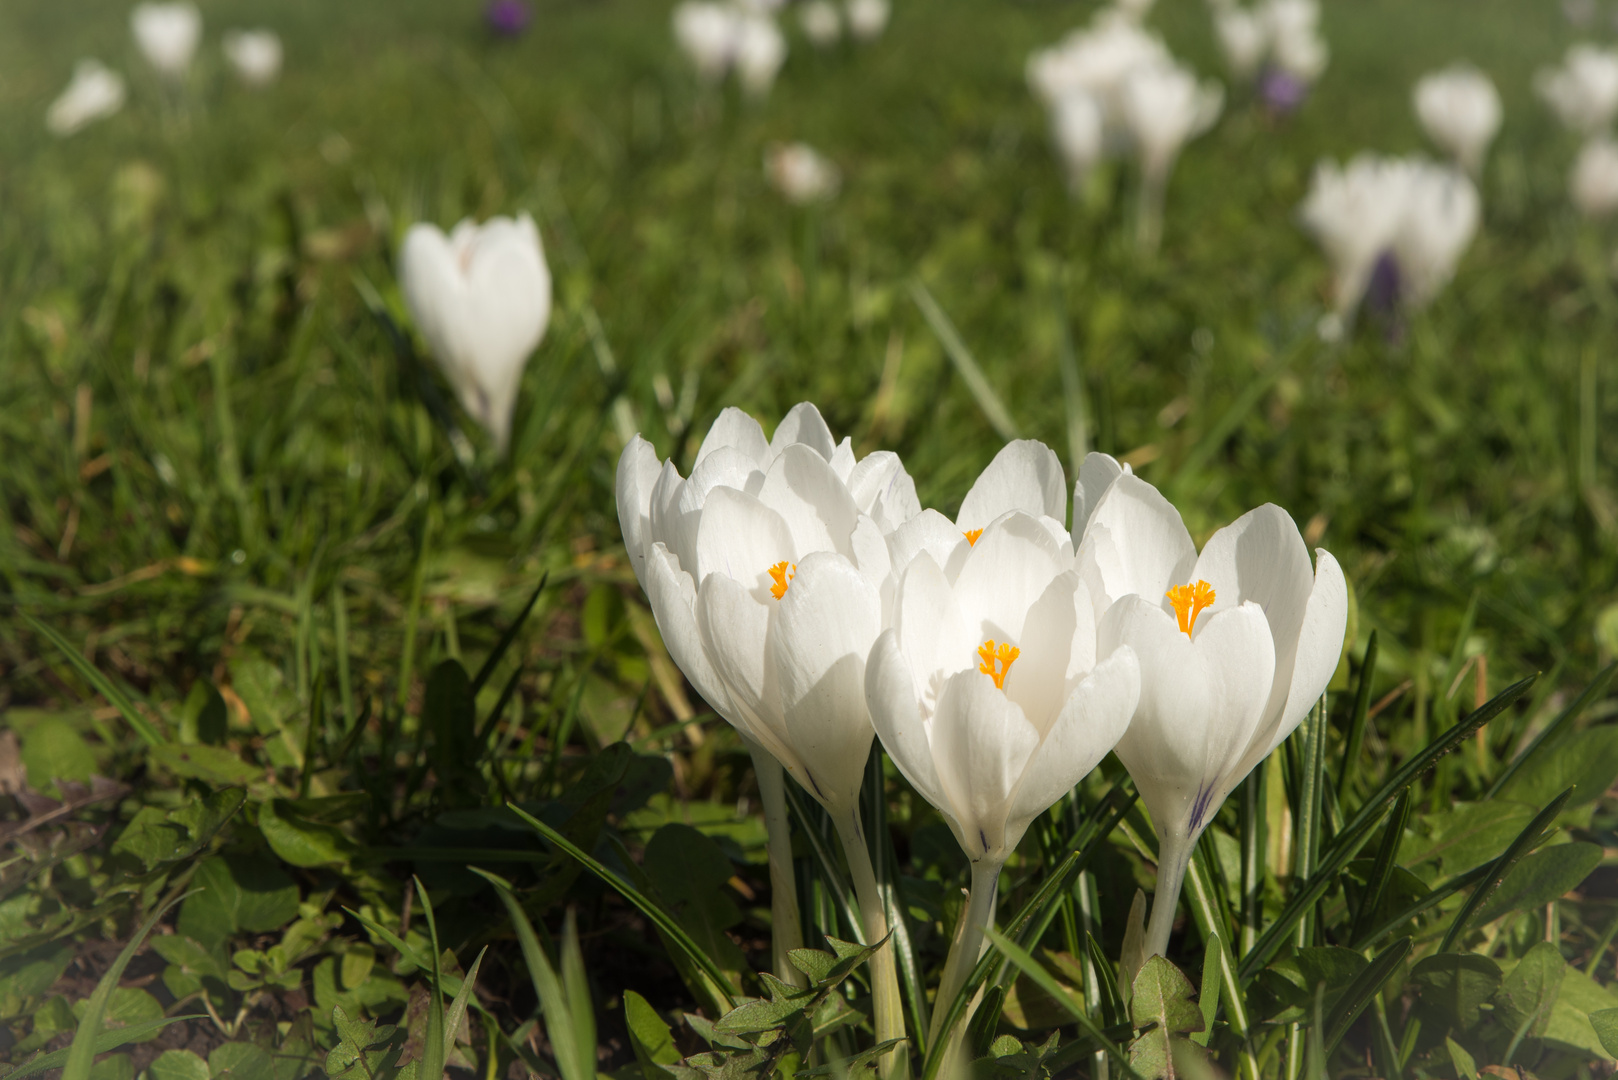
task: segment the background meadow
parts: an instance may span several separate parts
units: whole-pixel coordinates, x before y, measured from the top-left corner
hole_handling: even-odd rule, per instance
[[[1400,767],[1509,685],[1540,678],[1415,783],[1404,827],[1377,834],[1274,962],[1243,971],[1245,1030],[1220,1015],[1218,1068],[1234,1073],[1240,1044],[1262,1074],[1457,1076],[1508,1060],[1545,1076],[1609,1076],[1618,1046],[1613,931],[1618,925],[1618,701],[1605,691],[1618,641],[1618,416],[1613,230],[1574,215],[1565,180],[1577,146],[1531,94],[1532,73],[1577,40],[1613,39],[1610,5],[1583,31],[1529,0],[1326,3],[1331,66],[1297,115],[1277,120],[1232,86],[1220,122],[1181,155],[1156,256],[1136,253],[1130,165],[1107,165],[1080,200],[1068,194],[1022,70],[1027,54],[1090,18],[1090,3],[900,0],[882,39],[817,53],[785,18],[792,54],[766,102],[699,84],[671,43],[668,4],[548,0],[521,39],[493,39],[471,2],[204,3],[205,42],[183,92],[161,85],[133,51],[124,3],[12,0],[0,10],[0,786],[0,1059],[65,1050],[121,946],[167,899],[194,888],[109,984],[108,1029],[187,1015],[97,1060],[97,1080],[385,1074],[332,1012],[384,1021],[418,1056],[481,947],[489,945],[450,1065],[483,1076],[663,1076],[710,1045],[683,1013],[719,1017],[710,989],[639,911],[503,808],[515,802],[656,899],[735,982],[768,965],[768,877],[748,755],[672,667],[624,555],[611,491],[618,452],[637,430],[685,469],[718,410],[735,404],[772,426],[798,400],[816,401],[836,435],[903,455],[923,503],[949,512],[1011,434],[1047,441],[1071,470],[1088,448],[1119,455],[1176,501],[1198,542],[1251,506],[1273,500],[1343,563],[1356,603],[1313,772],[1298,736],[1207,835],[1212,906],[1187,913],[1171,954],[1195,980],[1210,925],[1241,958],[1312,873],[1293,836],[1325,815],[1324,845]],[[1408,98],[1418,75],[1464,57],[1495,79],[1506,119],[1479,182],[1485,221],[1451,285],[1428,310],[1394,325],[1366,317],[1344,344],[1320,341],[1330,270],[1295,218],[1317,158],[1424,148]],[[538,222],[556,284],[554,316],[523,380],[509,461],[494,456],[411,338],[392,262],[407,225],[522,212]],[[1152,832],[1138,808],[1095,843],[1023,947],[1120,1042],[1130,1027],[1099,990],[1136,886],[1151,888]],[[887,767],[886,858],[921,979],[943,961],[966,867],[943,824]],[[1019,1076],[1103,1069],[1057,1000],[1008,966],[974,1044]],[[1035,893],[1124,772],[1112,759],[1026,840],[1002,887],[1006,919]],[[97,55],[131,79],[126,109],[65,141],[46,134],[42,114],[80,55]],[[769,188],[761,163],[770,142],[806,139],[843,170],[836,200],[794,209]],[[543,1016],[506,907],[468,862],[507,878],[574,998]],[[806,801],[799,856],[806,914],[846,939],[836,862]],[[283,36],[287,67],[271,88],[241,87],[217,51],[220,29],[264,24]],[[1204,5],[1162,0],[1147,21],[1202,75],[1223,75]],[[1413,945],[1309,1061],[1301,1031],[1333,1028],[1338,993],[1402,937]],[[1428,962],[1488,866],[1501,889],[1458,944],[1480,960]],[[1496,862],[1540,810],[1571,785],[1545,848]],[[629,990],[672,1027],[672,1053],[631,1022]],[[1392,836],[1397,864],[1367,903],[1372,857]],[[600,1052],[562,1061],[557,1018]],[[1547,970],[1535,997],[1510,978],[1529,954]],[[852,1025],[825,1045],[827,1060],[864,1046]],[[985,375],[993,402],[961,378],[962,354]],[[1034,1053],[1056,1029],[1067,1058]],[[859,1008],[859,977],[835,993]]]

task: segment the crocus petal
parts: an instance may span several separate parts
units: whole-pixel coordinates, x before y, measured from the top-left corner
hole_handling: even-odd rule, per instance
[[[838,444],[829,461],[833,471],[846,486],[849,482],[856,464],[856,460],[852,445],[851,437],[845,436],[843,440]]]
[[[956,810],[968,857],[975,860],[1003,848],[1009,801],[1040,741],[1038,732],[989,676],[975,670],[957,674],[947,681],[929,731],[940,785]]]
[[[1020,651],[1005,680],[1004,691],[1019,707],[1043,737],[1045,726],[1053,722],[1067,695],[1066,678],[1077,628],[1077,614],[1072,593],[1080,586],[1076,573],[1068,571],[1055,577],[1029,609],[1022,631],[1016,641]]]
[[[710,492],[700,518],[696,542],[698,586],[715,574],[737,581],[760,603],[770,598],[770,568],[782,561],[796,562],[796,553],[791,534],[782,518],[758,499],[732,488],[718,487]]]
[[[704,652],[695,610],[697,591],[692,576],[681,569],[676,559],[663,544],[654,544],[647,556],[647,578],[645,588],[659,632],[671,658],[702,697],[723,717],[749,735],[745,721],[739,722],[730,698]]]
[[[1128,595],[1109,608],[1101,623],[1099,651],[1108,654],[1125,644],[1134,650],[1140,667],[1140,697],[1133,721],[1115,748],[1146,797],[1149,787],[1174,785],[1177,794],[1193,797],[1207,761],[1206,732],[1212,720],[1212,693],[1206,668],[1191,639],[1179,631],[1173,617],[1142,596]]]
[[[1095,667],[1067,699],[1037,751],[1032,756],[1010,807],[1009,825],[1024,827],[1080,782],[1117,743],[1127,729],[1139,701],[1140,673],[1135,653],[1125,645]]]
[[[652,493],[661,472],[661,464],[652,445],[637,434],[625,448],[618,463],[615,480],[615,492],[618,515],[627,555],[638,582],[646,589],[646,549],[649,543],[651,530],[650,519]]]
[[[912,673],[899,644],[897,631],[889,628],[878,637],[868,659],[866,674],[866,698],[873,726],[886,751],[902,774],[922,798],[948,816],[954,817],[939,781],[927,732],[927,724]]]
[[[1205,779],[1212,779],[1216,773],[1227,776],[1235,770],[1259,731],[1272,684],[1275,661],[1275,645],[1261,606],[1247,601],[1242,606],[1199,619],[1194,642],[1208,675],[1212,718],[1205,753],[1213,768],[1203,774]]]
[[[877,524],[869,517],[862,514],[859,518],[850,540],[855,565],[873,586],[880,590],[885,582],[890,580],[892,563],[886,540]]]
[[[1061,553],[1049,531],[1035,518],[1015,511],[988,526],[967,554],[955,584],[956,597],[969,626],[977,627],[982,639],[1020,643],[1026,613],[1050,583],[1065,568]]]
[[[951,520],[935,510],[926,509],[906,520],[888,536],[888,540],[892,563],[896,572],[902,572],[921,552],[927,552],[938,567],[943,568],[948,564],[955,549],[966,543],[966,538]]]
[[[892,623],[908,669],[919,679],[929,679],[935,672],[947,676],[956,672],[970,670],[977,666],[975,651],[981,640],[975,640],[974,630],[962,616],[953,591],[943,572],[925,551],[917,557],[904,572],[897,591]],[[916,687],[928,711],[934,707],[942,687],[923,684]]]
[[[1007,512],[1018,510],[1034,516],[1045,515],[1061,521],[1066,519],[1065,479],[1059,459],[1050,448],[1034,440],[1015,440],[1005,446],[978,478],[964,500],[956,520],[960,530],[982,529]]]
[[[782,516],[792,534],[797,552],[834,551],[852,558],[851,536],[858,519],[858,510],[845,485],[838,478],[825,458],[807,444],[792,443],[785,446],[766,474],[759,499]]]
[[[749,729],[749,734],[798,777],[805,775],[777,710],[767,706],[775,688],[766,685],[769,672],[766,655],[770,630],[770,609],[752,597],[742,585],[722,574],[710,574],[698,588],[695,608],[703,649],[725,690],[741,723]]]
[[[650,535],[649,542],[662,542],[681,558],[682,565],[695,566],[695,547],[682,552],[676,540],[677,522],[679,517],[678,499],[684,480],[671,460],[664,462],[651,492],[649,513]],[[692,529],[690,537],[694,545],[695,533]]]
[[[836,442],[827,424],[816,406],[809,402],[802,402],[792,408],[776,428],[769,446],[772,457],[778,457],[789,445],[803,445],[815,451],[823,461],[829,462],[835,454]]]
[[[1119,477],[1132,472],[1130,466],[1122,465],[1111,455],[1091,451],[1083,460],[1073,494],[1073,518],[1071,536],[1075,551],[1081,546],[1085,531],[1091,516],[1110,487]]]
[[[852,808],[860,788],[873,734],[865,701],[865,661],[881,628],[880,600],[876,589],[846,558],[827,551],[806,556],[777,608],[770,643],[786,731],[807,773],[800,781],[831,810]]]
[[[700,464],[708,455],[724,446],[734,447],[754,462],[754,467],[762,471],[767,468],[772,458],[768,442],[758,421],[740,409],[728,406],[719,415],[705,437],[698,451],[696,463]]]
[[[1123,475],[1110,486],[1091,516],[1075,563],[1098,605],[1107,605],[1129,593],[1160,599],[1171,584],[1185,583],[1196,562],[1196,548],[1177,511],[1155,487],[1131,475]]]
[[[922,512],[912,479],[905,470],[899,456],[889,451],[876,451],[858,462],[847,481],[850,493],[861,512],[870,515],[885,533],[890,533]]]

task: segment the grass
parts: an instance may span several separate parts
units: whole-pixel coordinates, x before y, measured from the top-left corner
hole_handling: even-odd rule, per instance
[[[14,1048],[43,1033],[52,1000],[87,997],[103,969],[86,943],[124,939],[152,905],[218,858],[264,917],[187,921],[220,972],[143,953],[157,1004],[177,1016],[208,1003],[218,1021],[177,1023],[144,1047],[299,1046],[312,1063],[335,1043],[328,1004],[420,1029],[426,982],[456,993],[340,913],[345,904],[427,950],[406,889],[413,869],[434,897],[439,939],[465,961],[509,932],[494,894],[444,854],[473,849],[516,885],[545,942],[574,904],[602,1025],[603,1069],[634,1061],[618,1002],[631,988],[668,1017],[702,1002],[637,916],[495,809],[513,799],[625,874],[669,822],[693,824],[726,859],[690,897],[729,973],[767,967],[762,831],[745,753],[673,672],[621,553],[610,486],[624,436],[638,429],[685,468],[718,409],[737,404],[771,424],[798,400],[816,400],[839,436],[902,453],[926,503],[951,512],[1002,441],[911,296],[924,283],[1023,436],[1045,439],[1069,462],[1086,446],[1125,456],[1176,500],[1199,541],[1252,505],[1277,501],[1342,561],[1356,597],[1355,638],[1334,694],[1327,755],[1345,801],[1363,796],[1473,704],[1538,671],[1536,689],[1416,788],[1413,843],[1441,843],[1450,803],[1479,799],[1516,751],[1612,659],[1618,595],[1610,230],[1574,218],[1564,188],[1574,148],[1529,93],[1531,74],[1575,37],[1544,4],[1378,1],[1327,8],[1333,66],[1301,114],[1275,123],[1234,91],[1220,126],[1187,149],[1171,183],[1162,253],[1145,262],[1132,250],[1132,176],[1116,168],[1081,206],[1067,196],[1021,72],[1025,54],[1088,17],[1088,4],[914,0],[876,46],[818,56],[800,39],[768,103],[697,87],[671,48],[665,4],[546,2],[520,42],[488,40],[470,3],[207,4],[205,52],[183,94],[158,86],[131,51],[124,4],[14,1],[0,15],[0,536],[0,702],[35,791],[72,798],[63,782],[113,776],[130,790],[76,812],[109,838],[39,827],[0,872],[0,1000]],[[1418,73],[1464,55],[1495,76],[1507,118],[1481,183],[1486,223],[1449,290],[1391,341],[1370,324],[1338,350],[1317,342],[1327,268],[1293,218],[1317,157],[1421,149],[1407,94]],[[390,328],[408,327],[390,266],[405,226],[524,211],[538,220],[557,283],[556,316],[525,377],[510,461],[454,451],[451,395]],[[890,774],[892,832],[924,966],[940,963],[960,862],[937,820]],[[1580,895],[1489,926],[1488,948],[1514,959],[1551,923],[1566,959],[1610,985],[1611,855]],[[526,972],[494,950],[482,974],[498,998],[474,1002],[473,1060],[542,1065]],[[63,143],[45,135],[42,111],[78,56],[96,54],[131,76],[127,110]],[[247,808],[186,855],[115,844],[142,812],[168,813],[231,782],[248,788]],[[790,210],[767,188],[760,162],[771,140],[809,140],[844,170],[843,194],[823,210]],[[217,32],[263,21],[285,37],[289,67],[272,90],[242,90],[221,67]],[[1102,953],[1115,958],[1141,856],[1117,834],[1093,867]],[[23,613],[63,633],[161,734],[169,749],[150,749]],[[1202,5],[1165,2],[1152,21],[1204,73],[1218,70]],[[232,950],[286,944],[306,1008],[268,982],[235,987]],[[1378,641],[1364,764],[1338,769],[1371,631]],[[1559,835],[1614,848],[1611,798],[1586,800]],[[449,660],[476,674],[545,575],[537,606],[477,692],[458,685]],[[1258,812],[1283,832],[1296,769],[1280,756]],[[1405,1059],[1451,1069],[1431,1019]],[[1029,840],[1010,891],[1033,890],[1046,853]],[[1425,888],[1457,870],[1437,857],[1400,871]],[[1598,694],[1576,723],[1610,731],[1613,701]],[[1275,846],[1269,911],[1280,911],[1289,886]],[[17,979],[23,958],[56,973],[40,987]],[[1496,856],[1529,819],[1493,823]],[[1348,1038],[1371,1047],[1380,1001]]]

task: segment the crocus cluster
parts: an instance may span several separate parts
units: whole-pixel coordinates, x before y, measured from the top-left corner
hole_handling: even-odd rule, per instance
[[[1612,139],[1611,128],[1618,111],[1618,49],[1605,49],[1587,44],[1570,46],[1560,66],[1541,70],[1536,76],[1535,88],[1565,127],[1584,140],[1569,177],[1569,193],[1576,208],[1587,217],[1599,218],[1611,215],[1618,207],[1618,146]]]
[[[842,39],[845,27],[852,38],[860,42],[871,42],[882,35],[892,14],[890,0],[848,0],[840,6],[832,0],[805,0],[798,5],[798,23],[811,44],[819,49],[828,49],[837,45]]]
[[[917,793],[947,822],[972,868],[971,902],[939,987],[940,1016],[979,956],[1001,869],[1030,825],[1115,749],[1134,779],[1161,839],[1160,884],[1147,945],[1165,951],[1188,853],[1235,785],[1298,726],[1338,664],[1346,622],[1346,585],[1334,559],[1321,550],[1314,564],[1292,519],[1276,506],[1260,507],[1215,534],[1199,555],[1175,508],[1154,488],[1105,454],[1086,457],[1071,493],[1055,453],[1028,439],[1007,444],[972,485],[954,517],[921,506],[902,460],[883,450],[858,459],[847,437],[838,442],[814,405],[800,404],[766,437],[759,423],[735,408],[722,412],[698,450],[688,477],[639,436],[625,449],[617,471],[617,506],[628,555],[673,660],[752,751],[771,834],[772,884],[791,885],[787,821],[778,782],[780,768],[826,809],[843,839],[868,941],[883,937],[887,926],[860,825],[858,798],[873,737]],[[904,1035],[891,956],[884,948],[872,968],[877,1038]],[[796,913],[776,908],[776,932],[796,934]]]
[[[1266,0],[1248,8],[1233,0],[1210,0],[1217,38],[1233,79],[1257,85],[1261,100],[1271,112],[1282,116],[1297,109],[1327,66],[1330,52],[1319,31],[1320,8],[1317,0]]]
[[[142,2],[130,11],[130,30],[139,52],[163,82],[173,89],[184,85],[202,38],[202,16],[196,5],[186,0],[167,2]],[[95,121],[116,114],[126,101],[127,89],[124,77],[92,57],[78,61],[69,84],[47,109],[46,128],[59,138],[72,135]],[[222,53],[248,86],[265,86],[278,76],[282,61],[281,39],[271,30],[229,30],[222,38]]]
[[[1462,170],[1416,158],[1386,158],[1363,153],[1341,167],[1329,160],[1317,164],[1308,195],[1299,210],[1302,223],[1314,236],[1333,267],[1333,304],[1336,318],[1347,321],[1355,313],[1375,273],[1391,280],[1391,298],[1414,310],[1427,305],[1448,282],[1480,223],[1481,203],[1476,187]]]
[[[828,200],[836,194],[841,182],[840,173],[836,166],[808,144],[801,142],[773,144],[767,150],[764,163],[765,173],[770,182],[788,202],[798,205],[805,205]]]
[[[1172,168],[1184,144],[1213,125],[1223,107],[1223,89],[1217,82],[1203,82],[1172,57],[1162,40],[1139,24],[1146,7],[1104,8],[1088,26],[1074,31],[1057,44],[1032,53],[1025,72],[1032,92],[1048,109],[1054,143],[1073,191],[1080,190],[1089,171],[1107,155],[1133,154],[1141,168],[1139,238],[1143,249],[1155,248],[1161,228],[1162,205]]]
[[[717,83],[733,70],[744,92],[753,97],[762,97],[768,94],[787,55],[787,43],[772,13],[771,5],[723,2],[719,0],[685,0],[674,9],[672,18],[676,42],[706,82]]]

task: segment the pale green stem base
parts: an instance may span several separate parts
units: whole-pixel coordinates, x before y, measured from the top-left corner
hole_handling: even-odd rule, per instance
[[[792,853],[790,823],[784,787],[783,768],[775,758],[761,747],[748,743],[759,788],[767,830],[767,846],[771,893],[772,945],[772,966],[775,977],[793,986],[807,987],[806,976],[790,963],[789,952],[803,947],[803,943]]]
[[[885,910],[857,809],[831,813],[844,850],[861,913],[866,944],[882,941],[889,933]],[[868,963],[872,987],[875,1036],[878,1043],[907,1037],[893,948],[890,940],[875,952]],[[882,1056],[879,1071],[884,1080],[893,1080],[908,1073],[908,1056],[901,1047]]]
[[[1169,166],[1158,166],[1154,164],[1147,167],[1143,174],[1137,213],[1137,246],[1140,253],[1148,257],[1155,255],[1160,244],[1163,225],[1163,215]]]
[[[1154,955],[1165,956],[1184,879],[1195,845],[1195,838],[1175,835],[1161,835],[1156,887],[1146,936],[1145,953],[1148,958]]]
[[[968,907],[962,918],[962,927],[947,958],[934,1008],[928,1046],[936,1045],[945,1016],[958,993],[967,981],[981,956],[985,927],[993,923],[999,876],[1004,863],[984,860],[972,864]],[[956,1029],[964,1030],[971,1018],[969,1009],[960,1019]]]

